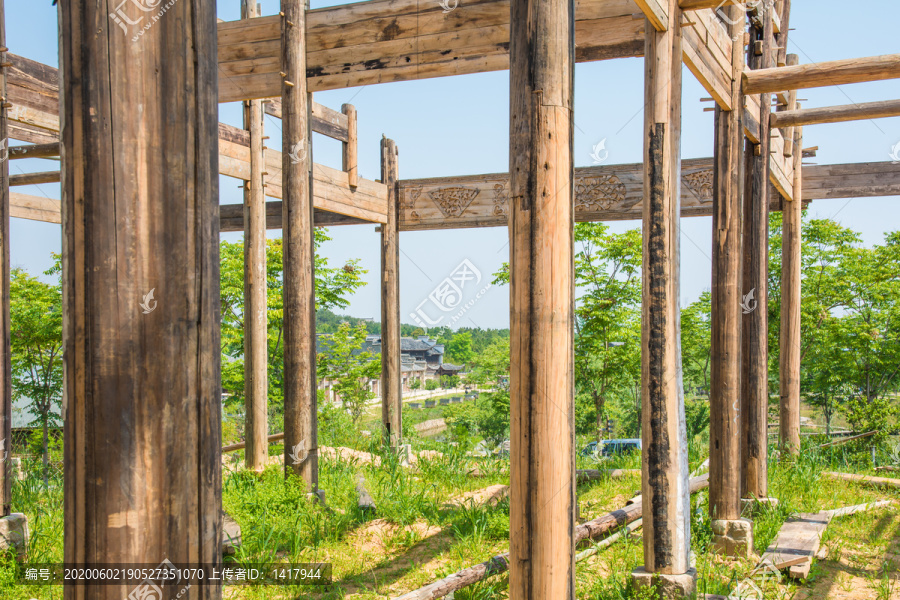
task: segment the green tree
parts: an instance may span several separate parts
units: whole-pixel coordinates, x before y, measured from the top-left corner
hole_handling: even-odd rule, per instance
[[[373,353],[361,350],[367,334],[365,326],[361,324],[354,328],[344,322],[333,335],[323,336],[323,347],[317,358],[317,378],[335,381],[334,389],[344,407],[350,410],[355,425],[365,408],[366,401],[374,397],[368,389],[369,380],[380,377],[381,365]]]
[[[681,311],[681,348],[684,384],[687,389],[699,387],[709,390],[709,384],[711,353],[711,292],[703,292],[698,300],[692,303]]]
[[[468,331],[458,332],[452,335],[446,345],[445,356],[448,362],[460,365],[465,365],[472,361],[474,354],[472,346],[472,334]]]
[[[49,456],[49,429],[60,425],[59,412],[63,390],[62,335],[62,310],[59,255],[54,255],[55,263],[44,275],[55,276],[55,282],[51,284],[42,282],[21,269],[11,270],[10,293],[12,388],[13,397],[17,399],[24,398],[30,400],[29,411],[36,419],[31,423],[42,428],[42,440],[41,444],[44,484],[48,482]]]
[[[490,385],[496,390],[508,390],[508,386],[510,363],[510,353],[509,340],[497,340],[489,346],[474,360],[472,369],[468,377],[468,381],[476,385]]]

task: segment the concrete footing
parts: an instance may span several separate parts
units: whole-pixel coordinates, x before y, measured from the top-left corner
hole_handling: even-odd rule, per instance
[[[715,552],[728,556],[748,558],[753,550],[753,523],[748,519],[727,520],[723,519],[714,519],[711,523],[713,533],[712,540],[712,547]]]
[[[632,584],[635,589],[654,589],[656,597],[662,600],[680,600],[694,597],[696,590],[697,571],[693,568],[689,569],[687,573],[679,574],[671,574],[649,573],[642,566],[632,570]]]
[[[26,515],[21,513],[13,513],[6,517],[0,518],[0,550],[5,550],[14,549],[19,556],[25,556],[29,534],[27,519]]]

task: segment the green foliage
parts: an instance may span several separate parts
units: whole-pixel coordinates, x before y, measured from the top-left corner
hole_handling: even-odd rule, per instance
[[[475,356],[473,348],[471,332],[467,331],[454,334],[447,343],[445,349],[445,361],[453,364],[462,365],[468,364]]]
[[[328,336],[323,336],[322,343],[323,347],[317,357],[317,377],[321,380],[330,380],[334,382],[333,388],[345,408],[350,410],[355,426],[365,408],[367,400],[374,397],[368,389],[368,380],[380,377],[381,365],[370,352],[361,350],[367,334],[365,327],[361,323],[354,329],[347,322],[340,325],[336,332]]]
[[[496,341],[486,348],[473,362],[467,381],[476,385],[490,386],[496,389],[506,389],[508,385],[510,362],[509,338]]]
[[[431,391],[434,390],[438,389],[439,385],[438,381],[434,379],[430,379],[425,382],[425,390]]]
[[[495,392],[483,393],[477,401],[447,406],[444,412],[444,417],[450,428],[459,436],[461,431],[465,431],[472,435],[477,434],[492,444],[496,445],[509,437],[510,416],[509,395],[508,389]]]

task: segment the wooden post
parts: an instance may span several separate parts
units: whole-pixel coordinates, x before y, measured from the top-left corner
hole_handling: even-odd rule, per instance
[[[574,55],[573,3],[565,0],[511,0],[510,43],[510,198],[509,208],[510,264],[510,412],[511,416],[510,513],[510,600],[574,599],[574,550],[575,502],[573,334],[574,320],[574,208],[572,111],[573,107]]]
[[[381,227],[381,308],[382,420],[385,443],[395,447],[399,446],[402,435],[402,399],[400,354],[399,257],[399,206],[397,186],[398,176],[398,154],[395,141],[385,138],[381,139],[381,177],[388,190],[388,204],[387,223]]]
[[[267,422],[268,380],[266,238],[266,214],[264,188],[263,112],[261,100],[244,101],[244,126],[250,133],[250,180],[244,185],[244,359],[245,425],[245,463],[248,470],[261,471],[266,467],[268,456],[268,426]],[[242,0],[242,19],[259,17],[257,0]]]
[[[644,523],[644,566],[633,573],[637,585],[658,585],[646,581],[665,581],[667,585],[677,585],[687,597],[693,593],[695,573],[690,567],[689,480],[680,355],[679,276],[680,156],[682,73],[682,12],[676,0],[668,0],[669,25],[666,32],[657,32],[647,23],[645,27],[645,82],[643,248],[642,335],[642,494],[647,508]]]
[[[768,362],[767,276],[768,272],[768,206],[770,143],[769,122],[771,94],[760,94],[760,144],[746,143],[743,243],[744,248],[743,279],[742,370],[741,413],[745,420],[742,426],[741,449],[743,472],[742,495],[746,497],[767,497],[768,489],[767,480]],[[766,68],[774,64],[772,19],[764,18],[765,29],[750,26],[750,43],[748,49],[748,66],[752,69]],[[756,55],[754,41],[762,40],[762,54]]]
[[[779,365],[780,387],[780,445],[783,452],[796,455],[800,449],[800,391],[801,343],[801,256],[802,180],[802,127],[794,127],[795,152],[793,156],[794,174],[793,188],[794,200],[783,203],[782,220],[782,292]]]
[[[711,519],[734,520],[741,517],[740,410],[741,376],[742,270],[743,133],[742,110],[723,111],[717,106],[715,110],[715,132],[713,202],[712,287],[710,397],[710,490],[709,511]],[[736,41],[732,43],[732,107],[743,107],[739,77],[744,65],[743,36],[744,21],[742,8],[730,5],[719,10],[729,10],[729,20],[733,21],[729,33]]]
[[[348,117],[348,140],[342,144],[342,170],[348,173],[348,181],[350,188],[356,189],[358,182],[358,144],[357,121],[357,112],[354,106],[350,104],[343,104],[341,108],[343,113]]]
[[[9,231],[10,209],[9,168],[9,156],[7,88],[7,67],[0,66],[0,138],[3,142],[3,146],[0,150],[0,208],[0,345],[0,406],[0,440],[4,441],[0,449],[0,518],[9,515],[11,511],[11,461],[8,460],[12,451],[11,423],[12,419],[11,386],[10,309],[10,252]],[[4,0],[0,0],[0,65],[7,64]]]
[[[310,105],[311,99],[307,89],[305,32],[306,0],[282,0],[282,70],[284,74],[282,90],[283,184],[284,336],[285,474],[294,473],[301,476],[310,492],[318,492],[316,375],[315,342],[314,237],[313,201],[311,189]]]
[[[176,2],[156,21],[138,11],[125,13],[137,26],[113,20],[106,4],[88,0],[60,2],[62,179],[63,289],[66,406],[64,410],[65,448],[64,558],[66,563],[157,564],[167,559],[180,566],[221,564],[221,431],[218,161],[217,25],[214,2]],[[133,592],[135,586],[90,584],[64,588],[65,600],[120,600]],[[181,594],[182,600],[221,599],[221,586],[192,586]]]

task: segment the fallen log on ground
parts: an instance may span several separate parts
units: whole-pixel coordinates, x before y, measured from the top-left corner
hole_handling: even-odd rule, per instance
[[[394,600],[432,600],[446,596],[458,590],[478,582],[490,576],[506,572],[509,568],[509,554],[505,553],[493,557],[486,561],[457,572],[437,581],[398,597]],[[585,539],[598,537],[641,518],[642,510],[642,503],[638,502],[622,509],[614,511],[591,521],[576,526],[575,533],[576,545]],[[709,483],[708,475],[689,480],[691,494],[707,487]]]
[[[615,543],[615,542],[642,527],[642,519],[637,519],[615,533],[605,538],[591,547],[577,554],[575,558],[576,563],[591,556]]]
[[[831,447],[844,444],[854,440],[860,439],[864,438],[869,437],[878,433],[877,429],[876,431],[872,431],[862,434],[856,435],[838,440],[833,441],[819,446],[819,449],[824,448]]]
[[[640,469],[615,469],[607,470],[584,469],[580,470],[577,470],[576,475],[577,481],[581,482],[588,481],[600,480],[608,478],[617,478],[632,475],[640,475]]]
[[[885,487],[900,488],[900,480],[894,479],[861,475],[836,472],[823,472],[822,475],[828,478],[833,479],[853,482],[875,487]]]
[[[226,453],[242,449],[244,449],[246,445],[246,442],[238,442],[238,443],[227,445],[222,447],[222,453]],[[284,432],[268,436],[268,443],[270,444],[276,441],[280,441],[284,439]]]

